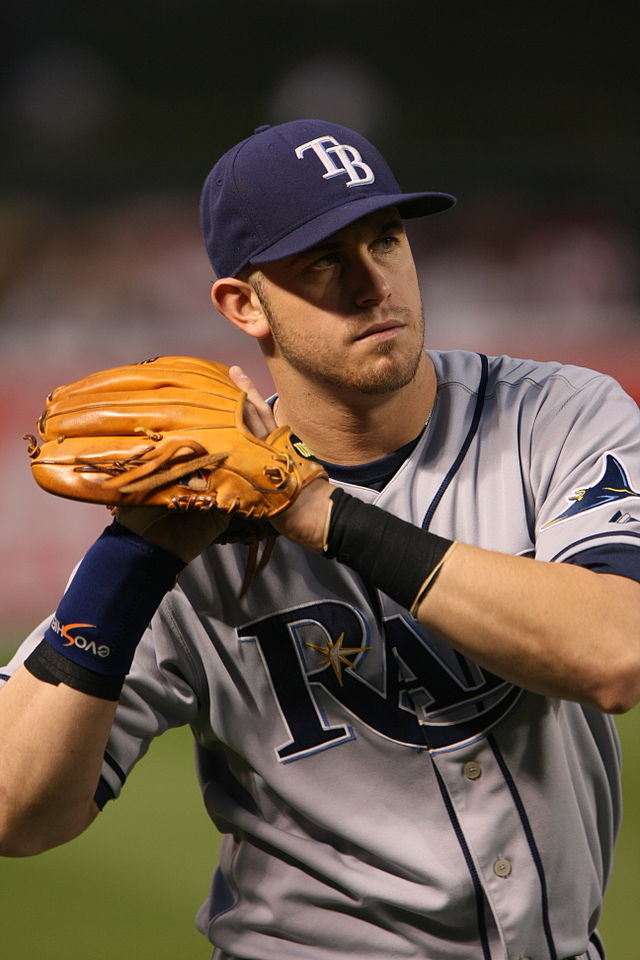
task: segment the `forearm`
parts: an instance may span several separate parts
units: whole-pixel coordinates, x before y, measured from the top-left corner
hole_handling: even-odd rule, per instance
[[[457,650],[491,672],[536,692],[582,702],[609,712],[621,712],[634,706],[640,698],[640,584],[625,578],[597,573],[567,563],[550,563],[494,552],[459,543],[430,591],[418,606],[417,620],[441,635]]]
[[[8,856],[24,856],[37,853],[71,839],[87,827],[95,815],[94,796],[117,703],[86,695],[63,684],[55,686],[36,679],[22,666],[0,691],[0,854]]]
[[[0,693],[0,852],[16,855],[34,853],[68,840],[87,826],[94,814],[93,799],[107,742],[123,684],[139,642],[165,592],[170,589],[185,563],[176,556],[115,524],[108,528],[85,555],[41,641]]]
[[[460,543],[446,552],[446,542],[406,523],[390,541],[382,530],[382,521],[391,516],[357,500],[357,512],[346,511],[342,531],[334,529],[334,503],[329,514],[332,487],[320,481],[311,485],[291,508],[274,521],[281,533],[310,550],[322,553],[330,530],[337,557],[409,609],[424,626],[444,637],[455,649],[495,674],[535,692],[578,701],[609,712],[623,712],[640,700],[640,583],[621,577],[597,573],[566,563],[550,563],[504,554]],[[422,583],[427,583],[428,591],[422,597]],[[343,546],[350,559],[339,556]],[[403,522],[392,517],[392,527]],[[353,536],[352,519],[359,531]]]

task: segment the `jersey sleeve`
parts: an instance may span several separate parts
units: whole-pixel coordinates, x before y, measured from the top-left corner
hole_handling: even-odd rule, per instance
[[[35,628],[16,650],[13,654],[11,658],[5,666],[0,666],[0,688],[7,681],[24,661],[43,638],[45,632],[49,625],[51,620],[51,615]]]
[[[566,382],[542,398],[532,429],[530,471],[536,502],[535,554],[538,559],[550,561],[569,561],[596,568],[628,575],[630,570],[640,573],[640,409],[611,377],[589,371],[579,371],[577,387],[568,375]]]
[[[200,717],[207,715],[208,696],[206,679],[200,662],[193,649],[201,642],[209,642],[181,589],[177,586],[165,598],[139,644],[130,671],[125,682],[106,750],[101,782],[96,798],[99,805],[118,796],[131,770],[146,753],[153,739],[170,729],[186,725],[198,727]],[[181,624],[189,625],[189,637],[184,633]]]
[[[616,543],[611,543],[602,547],[597,547],[573,554],[568,557],[567,562],[582,566],[595,572],[613,574],[626,577],[640,582],[640,549],[626,544]]]

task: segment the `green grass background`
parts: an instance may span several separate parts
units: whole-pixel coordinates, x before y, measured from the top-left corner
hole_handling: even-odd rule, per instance
[[[27,860],[0,859],[0,957],[4,960],[114,960],[209,960],[210,946],[194,927],[194,914],[205,895],[217,855],[218,839],[204,812],[193,767],[191,737],[187,729],[169,732],[154,743],[143,763],[132,773],[122,799],[109,805],[88,832],[68,845]],[[637,960],[639,955],[640,911],[638,888],[640,841],[640,709],[618,719],[625,760],[623,774],[625,816],[601,926],[606,943],[608,960]]]

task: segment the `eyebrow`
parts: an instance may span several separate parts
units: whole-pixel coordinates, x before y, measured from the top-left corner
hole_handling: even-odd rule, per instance
[[[404,222],[402,218],[398,216],[395,216],[387,221],[382,225],[380,229],[380,233],[384,233],[389,232],[393,230],[404,230]]]

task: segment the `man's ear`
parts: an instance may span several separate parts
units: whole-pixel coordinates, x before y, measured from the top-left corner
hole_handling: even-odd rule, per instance
[[[271,333],[268,321],[266,317],[259,299],[253,287],[247,282],[235,277],[218,279],[213,285],[211,291],[211,297],[214,307],[233,324],[239,329],[251,336],[260,339],[268,337]]]

